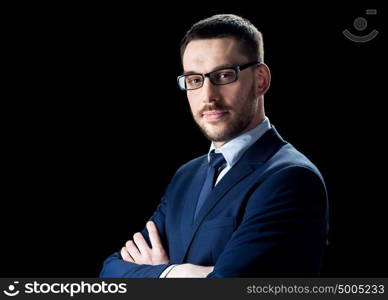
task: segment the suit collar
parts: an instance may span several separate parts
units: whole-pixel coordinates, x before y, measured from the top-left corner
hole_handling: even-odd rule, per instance
[[[277,152],[279,148],[287,143],[279,134],[273,125],[272,125],[271,129],[265,132],[262,137],[258,140],[248,149],[241,159],[242,164],[262,164],[266,162],[273,154]]]

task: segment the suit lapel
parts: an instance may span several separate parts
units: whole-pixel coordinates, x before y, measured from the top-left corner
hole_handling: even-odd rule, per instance
[[[198,214],[196,219],[194,225],[198,226],[202,221],[208,213],[221,198],[232,188],[239,182],[254,171],[254,166],[246,163],[241,163],[233,167],[220,181],[214,188],[209,196],[204,203]]]
[[[187,200],[183,214],[182,223],[182,230],[183,246],[184,250],[181,257],[181,261],[183,261],[193,238],[199,226],[211,210],[222,198],[226,193],[238,183],[249,175],[260,165],[266,161],[282,146],[286,143],[277,132],[273,125],[256,143],[251,146],[237,163],[221,180],[216,186],[203,205],[198,214],[194,223],[193,220],[195,208],[202,185],[206,175],[206,155],[198,171],[193,178],[193,183],[190,187],[190,194]]]
[[[181,231],[182,242],[185,248],[190,241],[192,237],[193,219],[196,206],[201,189],[206,176],[207,166],[207,155],[205,155],[202,162],[196,173],[194,174],[192,182],[187,190],[187,193],[185,199],[183,199],[185,202],[182,214],[180,231]],[[181,259],[183,259],[183,251]]]
[[[205,201],[196,218],[193,223],[193,212],[199,196],[191,201],[194,205],[190,204],[188,207],[193,210],[189,211],[187,208],[186,214],[191,217],[183,221],[184,226],[183,239],[184,250],[182,258],[183,260],[192,240],[197,230],[202,222],[206,216],[217,203],[230,189],[247,176],[253,172],[255,168],[249,165],[245,164],[240,164],[239,166],[235,166],[236,168],[233,167],[233,173],[232,169],[226,174],[216,186],[213,191]]]

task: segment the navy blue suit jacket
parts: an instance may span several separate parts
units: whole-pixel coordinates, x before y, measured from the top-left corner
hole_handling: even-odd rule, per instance
[[[150,219],[155,222],[165,249],[169,256],[171,264],[189,263],[206,266],[215,266],[214,270],[207,277],[268,277],[315,276],[319,274],[327,236],[327,196],[324,181],[318,169],[302,154],[280,137],[273,126],[254,144],[248,149],[237,163],[217,184],[194,220],[194,212],[201,187],[206,175],[207,155],[202,156],[187,163],[178,169],[171,181],[156,211]],[[168,265],[139,265],[123,261],[118,251],[106,259],[100,277],[158,277]],[[147,230],[143,228],[142,235],[149,241]]]

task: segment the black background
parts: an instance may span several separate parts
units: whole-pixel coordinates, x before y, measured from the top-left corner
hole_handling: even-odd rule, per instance
[[[216,13],[234,13],[250,19],[264,35],[265,61],[272,71],[272,85],[265,99],[267,115],[282,136],[310,158],[321,170],[326,180],[330,201],[330,243],[323,270],[323,276],[387,276],[386,259],[386,203],[385,116],[385,60],[382,48],[386,32],[382,26],[383,10],[376,6],[351,4],[347,7],[315,4],[311,5],[267,7],[254,1],[227,6],[219,5],[214,9],[204,2],[136,6],[90,5],[21,6],[3,9],[4,88],[2,98],[2,147],[1,240],[0,275],[10,277],[97,277],[104,259],[122,246],[132,233],[141,229],[154,210],[175,170],[183,163],[207,151],[209,144],[193,123],[185,96],[176,86],[176,76],[180,74],[179,41],[194,22]],[[341,34],[346,28],[355,34],[363,35],[376,28],[380,33],[374,40],[363,44],[351,42]],[[366,17],[369,27],[362,33],[352,27],[355,17]],[[377,16],[365,16],[365,9],[378,9]]]

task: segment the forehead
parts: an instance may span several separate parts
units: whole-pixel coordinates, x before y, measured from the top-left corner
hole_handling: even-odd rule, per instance
[[[239,64],[246,61],[246,57],[239,52],[239,44],[234,38],[216,38],[212,39],[208,39],[194,40],[189,43],[186,48],[182,59],[184,72],[190,71],[209,72],[218,66],[228,64]]]

